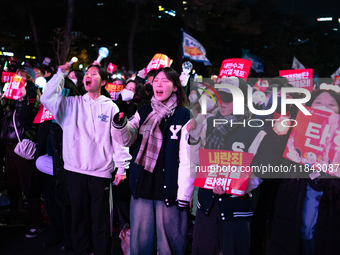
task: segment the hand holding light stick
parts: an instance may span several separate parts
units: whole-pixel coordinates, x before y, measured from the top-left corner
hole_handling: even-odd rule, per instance
[[[77,62],[78,60],[78,58],[76,57],[72,57],[71,61],[69,61],[69,64],[72,65],[72,64]]]
[[[101,47],[99,50],[99,55],[96,61],[96,62],[100,63],[100,61],[108,56],[109,52],[108,48],[104,47]]]

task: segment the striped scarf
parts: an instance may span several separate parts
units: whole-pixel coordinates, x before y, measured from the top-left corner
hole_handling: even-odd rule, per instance
[[[136,164],[144,166],[144,169],[152,173],[156,164],[159,153],[162,145],[163,137],[162,133],[159,126],[163,118],[167,116],[172,115],[175,110],[177,106],[177,96],[174,92],[167,101],[163,102],[157,101],[153,96],[151,100],[152,111],[141,126],[139,132],[143,137],[135,162]]]

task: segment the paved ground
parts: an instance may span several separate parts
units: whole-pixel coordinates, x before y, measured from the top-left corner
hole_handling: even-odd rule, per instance
[[[29,215],[27,211],[25,202],[23,202],[22,211],[22,221],[19,223],[14,225],[8,226],[0,224],[0,255],[44,255],[73,254],[73,252],[67,252],[61,250],[62,243],[56,245],[51,247],[46,248],[41,246],[41,245],[48,236],[50,230],[49,225],[46,225],[46,229],[38,236],[30,239],[25,237],[26,232],[30,229],[30,220]],[[118,237],[118,228],[116,232],[114,229],[113,236],[113,254],[118,255],[122,254],[120,247],[120,240]],[[2,218],[9,213],[8,206],[2,206],[0,209],[0,219],[4,219]]]

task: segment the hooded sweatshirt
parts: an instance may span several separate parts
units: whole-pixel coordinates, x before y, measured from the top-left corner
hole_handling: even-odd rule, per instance
[[[114,115],[119,111],[117,106],[107,97],[101,96],[94,100],[87,94],[82,96],[66,97],[62,96],[62,89],[64,85],[64,75],[59,68],[58,71],[50,80],[46,85],[41,100],[43,104],[53,115],[56,121],[63,128],[63,150],[64,168],[70,171],[93,176],[105,178],[110,178],[115,166],[118,170],[117,174],[124,174],[129,165],[130,155],[127,147],[120,146],[113,138],[112,132],[115,130],[111,126]],[[115,158],[115,165],[113,160]]]

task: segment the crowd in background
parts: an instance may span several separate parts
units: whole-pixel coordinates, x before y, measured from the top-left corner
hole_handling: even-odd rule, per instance
[[[291,152],[294,156],[289,160],[283,156],[292,128],[281,133],[267,121],[262,127],[220,125],[215,127],[214,118],[240,122],[252,119],[279,119],[281,115],[281,88],[293,87],[285,77],[278,77],[265,80],[265,89],[253,86],[253,106],[260,110],[271,109],[273,102],[273,90],[278,92],[278,106],[272,114],[264,116],[255,116],[246,106],[244,115],[233,115],[233,97],[230,91],[221,88],[217,90],[220,101],[214,93],[215,83],[224,83],[237,86],[246,96],[249,85],[242,79],[235,77],[227,77],[218,81],[208,79],[182,84],[176,71],[168,67],[150,71],[147,75],[121,78],[115,78],[96,62],[86,68],[86,72],[71,68],[69,62],[55,69],[47,64],[35,67],[19,66],[15,58],[9,58],[7,72],[14,72],[26,80],[23,96],[19,101],[1,97],[1,158],[5,159],[4,165],[10,214],[0,222],[13,226],[20,221],[22,198],[26,199],[32,223],[25,237],[34,238],[45,230],[46,224],[42,218],[41,203],[45,204],[51,230],[49,237],[42,245],[47,246],[61,243],[64,250],[73,250],[75,254],[111,254],[111,228],[118,223],[120,233],[130,232],[129,253],[134,254],[212,254],[340,254],[340,245],[337,239],[340,233],[340,180],[322,172],[320,176],[311,177],[310,172],[294,173],[285,173],[284,178],[274,178],[263,173],[252,173],[246,192],[243,196],[227,195],[221,184],[213,189],[194,188],[193,166],[199,165],[198,148],[254,153],[251,165],[296,166],[316,163],[312,155],[303,156],[297,149]],[[319,90],[315,88],[306,106],[340,113],[340,94],[331,90]],[[27,160],[17,155],[14,150],[19,141],[16,132],[16,128],[20,139],[28,138],[38,144],[33,160]],[[32,123],[42,103],[53,114],[54,119],[37,124]],[[104,86],[108,83],[125,86],[114,100]],[[296,105],[290,104],[287,110],[288,119],[294,120],[299,112]],[[46,162],[52,162],[52,174],[47,174],[41,169]],[[47,82],[43,90],[36,85],[37,77],[44,77]],[[288,93],[288,98],[304,98],[300,93]],[[206,114],[202,114],[203,94],[206,98]],[[193,225],[193,240],[188,238],[187,231]],[[326,158],[324,164],[332,164]]]

